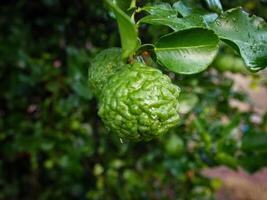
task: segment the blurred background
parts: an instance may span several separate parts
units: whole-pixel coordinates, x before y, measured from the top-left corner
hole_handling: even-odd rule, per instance
[[[242,199],[242,195],[235,198],[227,195],[227,191],[240,191],[248,197],[252,191],[251,200],[266,200],[267,174],[264,170],[267,165],[267,75],[266,70],[253,74],[240,70],[222,70],[230,66],[244,65],[227,47],[223,46],[215,62],[204,73],[188,76],[170,74],[174,82],[182,88],[181,99],[181,121],[178,127],[172,130],[164,137],[147,142],[131,143],[121,143],[116,136],[108,134],[97,115],[97,103],[87,85],[87,73],[91,58],[98,52],[108,47],[121,46],[116,22],[101,1],[91,0],[66,1],[58,0],[42,0],[36,1],[18,0],[0,1],[0,199],[6,200],[87,199],[98,200],[121,199],[125,200],[156,199],[191,199],[203,200],[215,199]],[[240,6],[251,13],[267,19],[267,2],[263,0],[222,0],[224,9]],[[160,27],[142,26],[141,31],[143,40],[152,42],[170,30]],[[217,179],[228,176],[232,177],[231,181]],[[261,182],[256,177],[262,177]]]

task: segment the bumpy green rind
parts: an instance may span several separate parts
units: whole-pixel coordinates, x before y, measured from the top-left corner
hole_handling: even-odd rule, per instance
[[[108,79],[124,66],[125,66],[125,64],[122,60],[121,55],[121,49],[119,48],[110,48],[102,51],[94,57],[94,58],[91,62],[88,73],[89,77],[88,82],[89,82],[89,86],[97,97],[99,97],[102,92],[102,90]]]
[[[137,63],[129,68],[123,69],[109,79],[108,83],[105,86],[101,100],[99,114],[107,128],[113,133],[118,134],[120,138],[124,139],[141,140],[149,140],[157,136],[164,135],[170,128],[175,126],[179,120],[179,116],[178,111],[179,107],[178,98],[180,91],[179,87],[173,84],[168,76],[163,75],[161,71],[144,65],[139,63]]]

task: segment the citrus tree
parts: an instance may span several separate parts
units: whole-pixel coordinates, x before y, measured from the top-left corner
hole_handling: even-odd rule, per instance
[[[197,74],[207,69],[214,60],[220,48],[220,41],[229,45],[242,59],[247,70],[254,72],[264,69],[267,64],[267,25],[262,17],[250,16],[241,8],[232,8],[224,12],[220,1],[204,1],[206,8],[201,2],[193,1],[179,1],[172,4],[163,2],[151,3],[143,5],[137,5],[136,0],[122,1],[111,1],[105,1],[118,23],[121,42],[121,49],[109,49],[102,52],[92,61],[92,65],[89,69],[89,85],[98,97],[100,104],[99,114],[110,132],[116,133],[122,138],[140,140],[150,140],[155,136],[159,136],[165,133],[171,128],[178,124],[179,98],[180,89],[171,83],[170,79],[154,68],[161,66],[169,72],[185,75]],[[143,43],[139,36],[139,30],[145,23],[154,26],[165,26],[170,29],[167,33],[159,36],[155,41]],[[221,61],[224,70],[243,71],[241,64],[230,64],[230,68]]]
[[[136,200],[145,199],[215,199],[214,195],[223,185],[222,181],[207,179],[202,170],[224,165],[233,170],[242,168],[251,174],[267,166],[267,115],[263,108],[254,111],[250,93],[260,86],[266,89],[267,83],[265,74],[267,33],[266,26],[267,13],[266,1],[242,0],[237,1],[219,0],[140,0],[70,1],[51,0],[29,1],[1,1],[0,13],[0,89],[0,199],[91,199],[95,200],[110,199]],[[233,76],[251,80],[250,86],[245,87],[247,92],[237,89]],[[260,98],[265,105],[266,97],[261,93]]]

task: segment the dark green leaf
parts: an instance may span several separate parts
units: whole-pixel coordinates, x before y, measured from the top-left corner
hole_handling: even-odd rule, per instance
[[[87,55],[85,51],[81,50],[78,50],[74,48],[69,47],[67,50],[68,56],[68,66],[69,81],[72,88],[78,95],[86,99],[90,100],[93,96],[92,91],[89,89],[87,81],[87,76],[86,74],[89,63],[88,55]]]
[[[193,121],[193,123],[196,129],[198,134],[201,139],[201,141],[204,145],[205,151],[207,151],[207,153],[210,149],[212,144],[212,139],[210,134],[207,129],[204,121],[200,119],[196,118]]]
[[[245,135],[242,142],[242,149],[246,151],[253,151],[253,152],[258,150],[263,151],[267,151],[267,134],[265,133],[250,133],[246,135]]]
[[[177,16],[178,12],[174,9],[173,9],[171,5],[167,3],[160,3],[162,4],[158,4],[150,5],[146,6],[138,10],[141,11],[145,11],[150,14],[140,19],[138,23],[147,23],[155,25],[164,25],[168,26],[173,29],[176,30],[179,25],[177,21]]]
[[[145,11],[152,15],[170,16],[177,16],[178,13],[176,9],[173,9],[173,8],[170,4],[166,3],[162,3],[158,4],[154,4],[145,6],[138,10],[141,11]]]
[[[122,55],[123,59],[125,59],[130,56],[133,55],[139,44],[137,29],[134,23],[129,16],[124,13],[119,7],[114,4],[109,0],[106,0],[106,1],[114,13],[116,17],[118,24],[120,33],[122,48]]]
[[[255,71],[263,69],[267,66],[267,26],[263,19],[255,16],[249,17],[248,13],[239,8],[229,10],[223,14],[213,23],[209,26],[219,35],[219,37],[235,49],[242,57],[245,63],[250,70]]]
[[[219,40],[213,31],[205,29],[199,28],[195,28],[177,32],[164,36],[156,43],[155,50],[158,60],[164,65],[172,71],[183,74],[192,74],[200,72],[206,69],[215,57],[218,49],[218,44]]]
[[[245,156],[239,159],[239,164],[243,167],[250,171],[254,171],[258,170],[264,166],[267,166],[267,158],[266,160],[267,154],[265,153],[261,153],[263,154],[256,154],[248,156]]]
[[[193,15],[187,16],[183,18],[177,18],[177,16],[172,16],[154,15],[150,15],[141,19],[138,23],[146,23],[154,25],[164,25],[169,27],[176,31],[180,30],[189,29],[195,27],[206,27],[206,25],[202,16],[198,15]]]
[[[73,82],[72,85],[73,90],[80,96],[84,98],[89,100],[92,99],[93,95],[92,96],[92,91],[90,91],[89,87],[88,89],[87,81],[83,80],[84,81]]]
[[[113,0],[113,3],[117,5],[118,7],[124,11],[126,11],[130,9],[135,7],[136,5],[136,0]]]

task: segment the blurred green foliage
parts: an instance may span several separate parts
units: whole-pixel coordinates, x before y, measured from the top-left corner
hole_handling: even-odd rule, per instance
[[[248,101],[246,94],[232,91],[233,81],[224,77],[213,69],[197,75],[189,76],[173,76],[176,82],[183,90],[183,94],[194,94],[195,103],[185,102],[186,110],[178,127],[162,138],[146,143],[121,143],[118,138],[108,134],[97,116],[97,103],[87,86],[87,72],[92,56],[101,49],[120,45],[116,22],[101,2],[84,0],[79,1],[43,0],[37,1],[13,0],[0,2],[0,82],[0,199],[95,199],[210,199],[214,198],[212,183],[200,176],[200,169],[207,166],[226,165],[235,168],[241,165],[252,172],[266,165],[267,152],[262,141],[266,141],[267,116],[259,125],[252,122],[250,112],[241,112],[229,106],[229,99]],[[266,1],[222,1],[224,8],[242,5],[251,12],[266,18]],[[144,41],[152,40],[168,30],[160,29],[144,26],[141,31],[147,36],[140,36]],[[248,137],[242,146],[242,134]],[[249,143],[252,137],[253,143]]]

